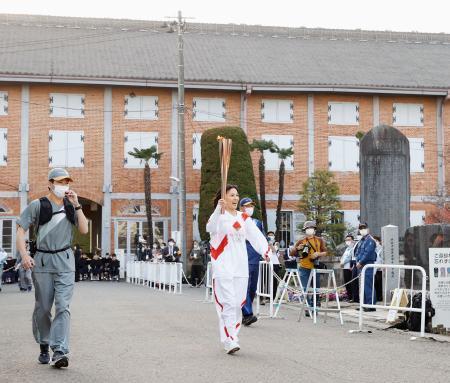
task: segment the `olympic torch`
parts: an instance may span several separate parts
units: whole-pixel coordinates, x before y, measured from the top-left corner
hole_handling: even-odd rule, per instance
[[[221,168],[221,198],[224,199],[226,194],[226,188],[228,175],[228,171],[230,162],[232,145],[232,140],[219,136],[218,135],[217,139],[219,143],[219,152]],[[223,207],[221,213],[225,213]]]

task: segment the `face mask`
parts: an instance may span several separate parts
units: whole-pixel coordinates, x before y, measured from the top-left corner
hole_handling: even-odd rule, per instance
[[[315,234],[315,229],[311,228],[309,228],[305,230],[306,235],[310,236]]]
[[[69,190],[69,185],[61,185],[55,184],[53,189],[52,190],[52,191],[56,197],[61,198],[62,198],[65,196],[65,192]]]
[[[153,248],[156,249],[157,247],[157,245],[153,245]]]
[[[368,233],[368,229],[362,229],[361,228],[360,233],[362,236],[366,236]]]
[[[345,242],[348,247],[350,247],[352,245],[352,241],[347,241]]]
[[[273,236],[268,236],[269,241],[274,241],[275,237]]]
[[[200,246],[196,243],[194,243],[194,248],[198,248]]]
[[[247,208],[245,209],[245,213],[250,216],[252,216],[254,212],[254,208],[252,207]]]
[[[169,242],[169,246],[173,246],[174,244],[174,242]]]

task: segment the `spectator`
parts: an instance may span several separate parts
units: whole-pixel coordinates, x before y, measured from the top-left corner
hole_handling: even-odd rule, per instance
[[[306,235],[306,237],[298,241],[295,245],[293,250],[290,255],[299,258],[299,267],[300,279],[304,290],[306,290],[311,271],[315,268],[319,267],[319,257],[327,255],[326,247],[325,243],[321,237],[316,236],[316,225],[315,221],[306,221],[303,226],[303,230]],[[317,306],[320,306],[320,299],[318,293],[316,297]],[[311,297],[308,297],[308,302],[311,307],[313,305],[313,301]],[[320,279],[318,276],[316,283],[316,287],[320,287]],[[305,311],[305,315],[309,316],[309,311]]]
[[[111,258],[110,265],[110,272],[111,280],[117,280],[119,283],[120,279],[120,262],[117,258],[115,253],[113,253]]]
[[[80,278],[80,259],[82,254],[82,250],[79,244],[76,244],[74,248],[75,266],[75,282],[79,282]]]
[[[90,259],[85,253],[82,253],[79,263],[79,269],[81,280],[85,280],[90,278],[90,272],[89,268],[91,260]]]
[[[92,259],[91,263],[90,264],[91,276],[91,280],[101,280],[102,262],[102,261],[101,257],[97,254],[95,254]]]
[[[203,252],[199,245],[198,241],[194,240],[191,252],[190,251],[189,259],[191,263],[191,283],[197,287],[200,287],[200,282],[202,278],[203,272]]]
[[[180,254],[179,249],[175,244],[175,243],[174,239],[170,238],[168,242],[168,246],[164,249],[163,248],[162,254],[164,258],[165,262],[175,262],[176,260],[177,254]]]
[[[363,267],[367,264],[371,264],[375,263],[377,258],[375,241],[369,233],[369,228],[366,222],[359,225],[359,230],[362,237],[355,250],[356,264],[356,268],[358,272],[359,276]],[[365,273],[364,294],[364,304],[374,304],[375,300],[373,288],[374,268],[368,268]],[[362,308],[366,312],[375,311],[375,308]]]
[[[346,289],[347,293],[347,300],[352,301],[353,297],[352,284],[348,282],[350,282],[352,278],[352,272],[351,267],[352,259],[354,255],[353,253],[355,241],[354,243],[354,237],[352,234],[348,234],[345,238],[345,243],[346,247],[340,261],[343,271],[343,276]]]
[[[2,290],[3,272],[4,265],[6,264],[7,254],[2,247],[1,249],[0,247],[0,293]]]
[[[2,277],[3,283],[15,283],[17,280],[15,267],[16,261],[11,255],[7,255],[6,262],[4,266],[4,272]]]
[[[102,271],[103,279],[106,280],[111,280],[110,267],[111,260],[111,256],[108,251],[103,259],[102,257]]]
[[[277,241],[273,245],[269,244],[270,249],[271,248],[272,252],[270,257],[270,261],[273,267],[273,299],[275,299],[278,287],[278,280],[275,275],[281,277],[280,252],[280,245]]]

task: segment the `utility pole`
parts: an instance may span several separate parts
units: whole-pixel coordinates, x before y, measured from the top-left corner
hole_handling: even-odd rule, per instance
[[[181,11],[178,11],[177,27],[178,39],[178,134],[179,156],[179,227],[181,247],[183,268],[186,269],[187,265],[186,226],[186,185],[185,162],[185,121],[184,86],[184,45],[183,36],[185,25],[183,20]]]

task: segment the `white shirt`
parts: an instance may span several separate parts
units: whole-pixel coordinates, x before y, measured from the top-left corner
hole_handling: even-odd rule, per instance
[[[210,243],[213,278],[225,278],[244,277],[248,278],[249,274],[248,267],[248,258],[246,244],[247,239],[254,249],[264,257],[270,257],[271,252],[266,239],[249,216],[244,213],[238,212],[234,215],[226,211],[222,215],[219,204],[209,219],[205,229],[210,233],[211,239]]]

